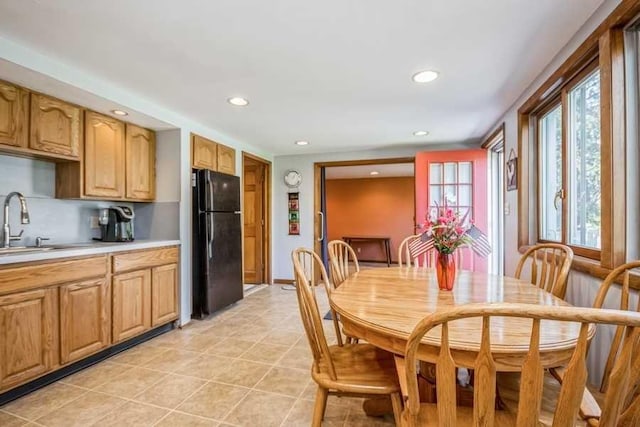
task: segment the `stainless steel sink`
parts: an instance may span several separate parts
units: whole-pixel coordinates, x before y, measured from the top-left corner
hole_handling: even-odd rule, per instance
[[[38,252],[52,250],[54,247],[31,247],[21,246],[23,247],[18,247],[0,248],[0,256],[5,255],[20,253],[29,252]]]

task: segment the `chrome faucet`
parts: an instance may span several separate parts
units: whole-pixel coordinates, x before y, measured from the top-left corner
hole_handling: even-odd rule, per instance
[[[21,224],[30,224],[30,219],[25,198],[20,192],[11,192],[6,197],[4,203],[3,232],[2,248],[7,248],[10,246],[10,242],[16,240],[20,240],[24,229],[17,236],[12,236],[10,232],[9,217],[9,210],[10,202],[13,196],[17,196],[19,198],[21,209]]]

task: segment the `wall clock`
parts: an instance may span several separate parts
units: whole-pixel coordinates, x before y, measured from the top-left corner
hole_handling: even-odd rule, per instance
[[[290,188],[296,188],[301,184],[302,178],[300,173],[296,170],[287,170],[289,171],[285,172],[284,179],[284,183]]]

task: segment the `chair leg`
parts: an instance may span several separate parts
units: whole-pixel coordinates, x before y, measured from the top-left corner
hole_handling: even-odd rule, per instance
[[[402,399],[400,393],[392,393],[390,396],[393,409],[394,417],[395,422],[398,427],[402,425],[401,422],[402,412],[403,408]]]
[[[312,427],[320,427],[323,419],[326,408],[328,393],[328,389],[318,386],[315,403],[313,416],[313,420]]]

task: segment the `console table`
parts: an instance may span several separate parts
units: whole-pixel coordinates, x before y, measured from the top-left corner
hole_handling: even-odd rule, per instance
[[[384,236],[345,236],[341,239],[352,247],[352,242],[377,243],[381,243],[385,253],[387,263],[387,267],[391,265],[391,258],[390,237]]]

